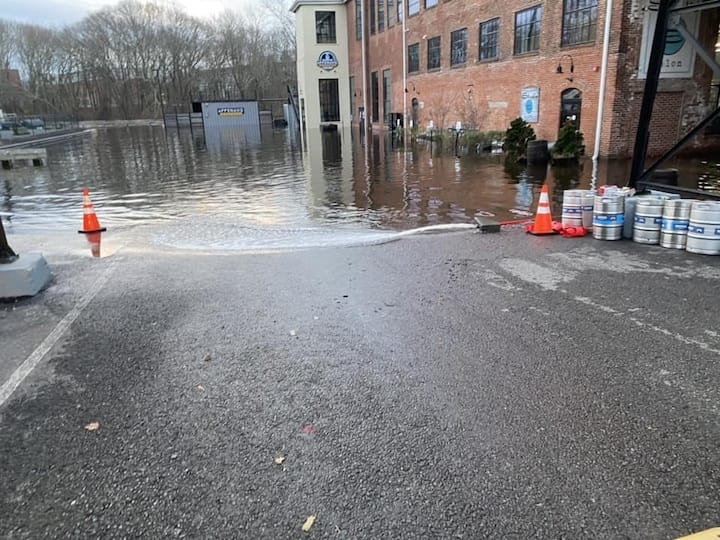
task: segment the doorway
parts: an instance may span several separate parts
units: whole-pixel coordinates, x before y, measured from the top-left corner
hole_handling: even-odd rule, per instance
[[[580,125],[582,104],[582,92],[576,88],[570,88],[565,90],[561,94],[561,100],[559,126],[560,129],[568,122],[572,124],[578,130],[580,129]]]

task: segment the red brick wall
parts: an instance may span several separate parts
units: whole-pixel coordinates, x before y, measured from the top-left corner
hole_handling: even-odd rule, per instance
[[[412,98],[417,98],[423,106],[418,117],[421,129],[432,119],[436,125],[453,126],[457,120],[465,122],[476,112],[481,130],[505,130],[511,121],[520,115],[521,89],[530,86],[540,87],[539,122],[533,125],[538,138],[555,140],[559,126],[561,92],[568,88],[578,88],[582,93],[581,127],[589,154],[593,151],[598,104],[605,8],[604,0],[599,3],[596,39],[594,44],[560,47],[564,2],[534,2],[527,0],[508,0],[504,2],[480,2],[476,0],[440,0],[439,5],[426,10],[422,0],[420,14],[407,19],[407,44],[420,43],[420,71],[407,76],[407,105],[409,113]],[[642,13],[631,0],[614,0],[605,112],[602,121],[601,155],[622,156],[632,153],[644,81],[637,80],[637,68],[641,44]],[[650,151],[656,154],[674,143],[681,134],[692,127],[690,116],[696,117],[707,108],[710,73],[698,58],[695,78],[691,80],[662,80],[655,109],[659,111],[651,127],[658,137],[651,138]],[[367,28],[367,58],[368,110],[372,109],[369,73],[376,71],[381,82],[383,69],[391,69],[393,86],[392,111],[403,111],[402,63],[403,55],[401,23],[382,32],[370,35]],[[517,56],[513,55],[515,11],[537,5],[543,6],[539,53]],[[499,60],[487,62],[478,62],[479,22],[500,16]],[[363,105],[361,41],[355,40],[355,1],[351,0],[348,4],[351,70],[357,88],[356,107]],[[450,32],[464,27],[468,27],[467,63],[461,67],[450,67]],[[441,35],[441,67],[440,71],[427,72],[427,38]],[[705,14],[701,27],[704,40],[714,43],[718,17],[713,13]],[[563,75],[555,72],[563,53],[572,55],[575,71],[569,74],[569,58],[562,58]],[[380,86],[379,115],[382,119],[382,90]],[[382,127],[376,122],[375,130]]]

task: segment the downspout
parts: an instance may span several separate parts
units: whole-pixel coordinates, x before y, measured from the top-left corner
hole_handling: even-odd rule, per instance
[[[403,99],[403,140],[404,148],[407,148],[407,134],[408,130],[407,107],[407,68],[406,63],[407,63],[406,24],[405,0],[399,0],[402,4],[402,59],[403,81],[402,85]]]
[[[601,66],[601,71],[599,93],[598,110],[596,122],[595,139],[594,151],[592,158],[592,173],[591,186],[594,190],[597,180],[598,159],[600,150],[600,145],[602,130],[602,121],[604,113],[605,97],[607,78],[609,47],[611,28],[611,20],[612,16],[613,0],[606,0],[606,9]]]
[[[368,133],[368,122],[369,116],[368,112],[367,73],[366,44],[366,33],[367,35],[365,24],[365,4],[366,0],[354,0],[361,3],[361,21],[362,37],[361,41],[362,53],[362,74],[364,119],[362,123],[363,137]]]

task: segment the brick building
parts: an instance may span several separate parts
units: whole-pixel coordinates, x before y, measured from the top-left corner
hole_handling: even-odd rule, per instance
[[[463,126],[483,130],[505,130],[512,120],[520,116],[531,122],[539,138],[554,140],[563,121],[575,121],[584,134],[587,147],[592,151],[595,140],[607,0],[508,1],[456,0],[298,0],[302,4],[324,9],[326,3],[345,6],[347,23],[349,75],[345,92],[349,90],[353,125],[357,125],[366,105],[373,130],[383,129],[397,117],[392,114],[406,112],[407,122],[421,129],[450,127],[461,121]],[[654,0],[615,0],[612,7],[607,77],[600,150],[603,156],[628,156],[632,151],[644,85],[644,76],[654,25]],[[713,85],[713,71],[696,56],[694,46],[673,30],[669,30],[652,124],[648,153],[657,154],[668,148],[717,105],[717,87]],[[714,57],[718,35],[719,9],[682,12],[684,24],[697,38]],[[686,0],[696,5],[703,0]],[[700,137],[693,144],[704,144]]]

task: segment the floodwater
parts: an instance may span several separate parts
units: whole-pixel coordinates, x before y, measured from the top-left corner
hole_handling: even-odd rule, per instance
[[[543,182],[550,186],[554,216],[559,214],[563,189],[590,187],[593,168],[588,160],[575,167],[506,167],[502,156],[454,155],[453,150],[441,150],[423,142],[405,152],[391,135],[374,136],[364,143],[356,131],[312,133],[304,152],[300,141],[285,130],[264,130],[259,139],[249,139],[230,132],[206,141],[199,130],[141,126],[100,129],[48,147],[48,162],[46,167],[24,167],[0,171],[0,212],[10,212],[9,233],[70,234],[78,230],[82,221],[82,187],[88,187],[101,224],[113,232],[143,226],[152,227],[152,242],[180,248],[199,249],[253,249],[307,247],[386,240],[399,232],[436,225],[470,226],[475,216],[487,216],[502,221],[531,217]],[[720,187],[720,165],[696,160],[671,164],[681,169],[682,184]],[[629,161],[601,161],[596,184],[626,182]]]

